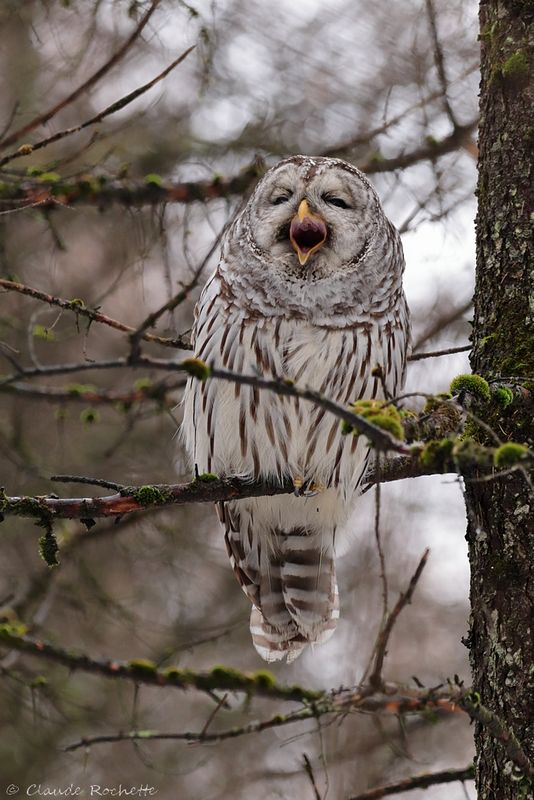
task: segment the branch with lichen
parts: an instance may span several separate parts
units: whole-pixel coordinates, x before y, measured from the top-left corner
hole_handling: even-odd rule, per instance
[[[98,308],[87,307],[83,299],[79,298],[68,300],[58,297],[23,284],[8,280],[0,279],[0,288],[7,292],[14,292],[31,297],[49,305],[57,307],[75,314],[77,324],[79,318],[88,319],[90,324],[95,322],[125,333],[134,334],[138,329],[103,314]],[[153,342],[168,347],[184,349],[191,349],[191,344],[189,338],[180,336],[172,338],[162,337],[149,333],[145,329],[138,334],[143,341]],[[175,307],[188,295],[181,290],[176,297]]]
[[[382,465],[379,480],[383,482],[425,475],[455,473],[470,477],[475,474],[493,479],[510,470],[530,468],[533,462],[533,454],[525,445],[513,442],[498,443],[494,446],[481,443],[471,436],[457,436],[462,426],[462,411],[451,398],[430,398],[421,415],[402,413],[389,401],[357,401],[348,410],[312,390],[299,388],[293,383],[237,374],[222,370],[212,370],[196,359],[188,359],[175,365],[177,369],[188,372],[200,379],[222,379],[251,385],[286,396],[304,398],[325,408],[340,419],[346,435],[365,435],[373,446],[381,450],[392,449],[402,455]],[[296,489],[290,479],[280,483],[254,482],[233,476],[222,477],[209,473],[198,476],[189,484],[159,484],[130,487],[121,485],[113,496],[61,498],[56,496],[12,497],[2,493],[0,497],[0,514],[36,518],[41,523],[50,524],[55,519],[68,518],[89,521],[99,517],[117,517],[151,507],[160,507],[195,502],[215,502],[270,495],[291,493]],[[478,376],[458,376],[450,386],[460,399],[467,392],[487,400],[491,397],[489,385]],[[376,481],[377,477],[371,470],[364,479],[369,486]],[[155,360],[139,357],[143,365],[153,364]]]
[[[171,381],[166,380],[154,382],[147,378],[139,378],[130,390],[111,390],[99,389],[95,385],[78,383],[73,382],[62,387],[44,386],[33,386],[25,383],[4,385],[0,391],[9,394],[15,394],[22,397],[59,403],[84,403],[92,406],[101,405],[110,405],[126,410],[135,405],[151,402],[166,408],[176,407],[176,398],[171,396],[172,392],[185,387],[185,379],[178,379]]]
[[[9,182],[5,179],[0,185],[0,208],[4,210],[14,210],[38,204],[40,208],[51,209],[78,204],[94,205],[101,209],[117,204],[127,207],[178,203],[207,202],[216,199],[243,195],[251,190],[263,172],[263,166],[255,162],[237,175],[229,177],[216,176],[210,180],[185,182],[171,182],[156,174],[148,174],[142,182],[123,179],[109,179],[102,175],[83,175],[74,179],[63,179],[58,173],[45,171],[25,180]],[[366,162],[356,165],[364,172],[369,174],[393,171],[409,167],[422,161],[436,159],[466,145],[478,123],[474,120],[466,125],[458,127],[441,140],[428,138],[418,147],[413,150],[388,158],[376,153]],[[62,137],[58,133],[42,143],[24,145],[1,161],[0,165],[12,159],[31,154],[34,150]],[[76,128],[70,129],[66,133],[76,132],[95,121],[91,120]]]

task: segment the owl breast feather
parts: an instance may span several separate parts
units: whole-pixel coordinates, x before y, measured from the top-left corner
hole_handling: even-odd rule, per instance
[[[356,491],[364,468],[367,446],[363,437],[343,436],[338,419],[310,402],[276,395],[269,391],[213,379],[203,383],[191,378],[186,391],[183,427],[187,448],[199,470],[223,475],[238,475],[254,479],[290,477],[313,481],[327,487],[340,487],[348,497]],[[303,320],[280,317],[249,318],[225,300],[214,277],[207,286],[200,300],[194,334],[196,355],[209,364],[244,374],[276,379],[289,378],[299,385],[308,386],[344,405],[361,398],[383,397],[381,381],[371,375],[374,366],[381,365],[388,390],[393,395],[401,384],[405,344],[401,329],[370,323],[339,329],[315,326]]]

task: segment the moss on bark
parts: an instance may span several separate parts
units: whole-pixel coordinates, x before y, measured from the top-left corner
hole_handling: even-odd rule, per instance
[[[482,54],[481,73],[481,113],[477,232],[477,271],[471,368],[487,379],[510,376],[533,380],[534,374],[534,272],[532,142],[534,118],[532,3],[481,0],[480,13]],[[532,629],[534,594],[534,498],[525,478],[519,471],[495,481],[467,484],[469,554],[471,565],[471,629],[469,641],[473,683],[483,702],[518,739],[530,759],[534,761],[534,737],[531,730],[534,717],[534,638]],[[525,782],[489,729],[478,722],[475,729],[477,790],[479,800],[525,798]],[[487,420],[502,439],[534,444],[533,416],[527,405],[510,404],[506,396],[496,419]],[[512,453],[505,445],[497,459],[505,463]]]

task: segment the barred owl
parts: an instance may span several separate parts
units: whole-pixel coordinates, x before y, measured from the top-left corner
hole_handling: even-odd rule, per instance
[[[300,385],[311,387],[345,405],[360,398],[383,398],[383,389],[395,396],[404,380],[409,333],[408,313],[402,286],[404,260],[399,234],[384,214],[375,190],[359,170],[340,159],[296,156],[285,159],[267,172],[225,235],[220,263],[206,285],[197,306],[193,335],[196,356],[209,364],[249,375],[291,379]],[[336,534],[347,520],[365,471],[369,448],[364,437],[342,436],[339,420],[307,401],[281,396],[253,387],[213,380],[202,383],[191,379],[185,392],[183,432],[186,447],[199,470],[255,480],[294,480],[296,494],[223,502],[218,509],[225,532],[225,542],[236,578],[252,604],[250,627],[255,650],[267,661],[296,658],[308,644],[324,642],[333,633],[340,612],[334,560]],[[383,379],[372,375],[375,366],[381,366]]]

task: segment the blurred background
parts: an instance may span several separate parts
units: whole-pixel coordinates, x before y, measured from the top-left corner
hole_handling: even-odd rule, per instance
[[[122,0],[3,0],[0,6],[1,155],[81,123],[156,76],[191,44],[197,47],[176,69],[133,103],[97,124],[4,166],[0,176],[0,276],[67,299],[76,298],[133,327],[187,285],[205,262],[185,301],[158,321],[160,336],[188,335],[195,301],[217,258],[217,240],[248,193],[189,202],[127,203],[13,203],[5,198],[22,182],[46,186],[59,180],[95,179],[131,187],[241,177],[260,157],[269,166],[290,153],[337,155],[367,170],[391,219],[402,232],[407,265],[405,285],[412,314],[414,350],[425,351],[468,344],[474,264],[478,33],[475,0],[307,1],[208,0],[145,2]],[[206,694],[149,688],[68,671],[48,662],[5,651],[0,662],[0,773],[6,784],[152,785],[162,798],[198,799],[314,797],[302,760],[308,754],[323,798],[348,798],[364,789],[424,771],[467,766],[473,754],[468,717],[377,717],[355,713],[337,721],[307,722],[211,745],[159,742],[104,744],[66,754],[63,747],[83,737],[139,728],[175,732],[201,730],[215,706]],[[199,670],[221,663],[248,671],[263,667],[248,632],[249,605],[232,575],[214,510],[209,505],[188,505],[123,519],[117,526],[102,520],[88,533],[77,520],[57,523],[62,565],[50,571],[38,557],[39,530],[28,520],[7,519],[1,526],[0,601],[10,619],[15,613],[45,640],[101,658],[146,658]],[[129,485],[191,479],[179,439],[181,376],[119,368],[19,380],[0,393],[0,483],[10,495],[58,493],[64,496],[110,493],[99,489],[50,483],[55,473],[94,476]],[[456,674],[469,683],[467,652],[460,641],[468,627],[468,574],[462,489],[452,476],[416,479],[383,486],[381,524],[391,598],[405,587],[425,546],[431,555],[411,606],[402,614],[390,644],[384,675],[391,680],[435,685]],[[380,570],[373,529],[374,498],[368,491],[352,517],[338,568],[342,604],[340,625],[333,639],[289,665],[271,669],[280,681],[325,689],[358,683],[370,657],[382,616]],[[0,372],[12,373],[14,362],[27,367],[117,358],[128,353],[127,335],[17,294],[3,292],[0,296]],[[452,376],[469,370],[466,353],[411,363],[406,391],[446,391]],[[95,84],[42,125],[5,147],[9,135],[65,98],[122,47],[152,5],[157,6],[139,37]],[[213,731],[271,716],[283,704],[231,695],[210,726]],[[455,784],[397,795],[435,800],[474,800],[473,784]],[[143,352],[180,359],[185,353],[145,343]]]

